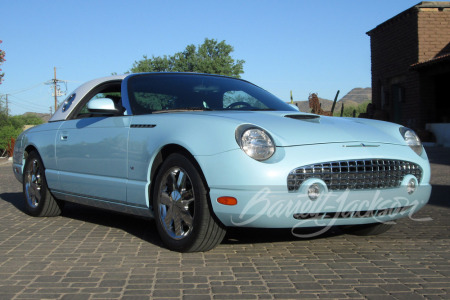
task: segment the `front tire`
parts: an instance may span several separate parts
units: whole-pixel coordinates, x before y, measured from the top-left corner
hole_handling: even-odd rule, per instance
[[[226,231],[225,227],[212,215],[210,208],[208,192],[206,186],[199,172],[192,161],[188,157],[175,153],[167,157],[156,176],[153,195],[153,206],[158,232],[163,242],[169,249],[182,252],[208,251],[218,245],[222,240]]]
[[[51,217],[60,215],[63,207],[63,203],[55,199],[51,194],[48,188],[45,176],[45,169],[41,159],[38,153],[34,151],[31,151],[28,156],[25,163],[23,175],[23,192],[25,200],[25,208],[27,213],[33,216],[40,217]]]

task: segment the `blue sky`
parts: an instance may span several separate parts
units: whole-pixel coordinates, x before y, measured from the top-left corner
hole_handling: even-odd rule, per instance
[[[333,99],[338,88],[342,97],[354,87],[371,87],[370,58],[370,39],[365,33],[388,19],[416,4],[419,0],[351,0],[329,1],[321,0],[237,1],[233,0],[221,1],[189,1],[81,0],[50,1],[36,0],[16,1],[0,0],[0,48],[6,52],[6,61],[1,67],[5,73],[4,82],[0,86],[0,94],[9,94],[10,113],[14,115],[30,111],[47,113],[54,102],[49,86],[43,83],[53,78],[53,67],[57,67],[57,78],[67,80],[67,93],[84,82],[97,77],[107,76],[114,72],[121,74],[130,69],[134,61],[141,59],[143,55],[170,55],[183,50],[189,44],[199,45],[207,38],[223,40],[234,47],[233,58],[245,60],[243,78],[257,84],[288,102],[291,89],[295,100],[306,100],[310,92],[317,92],[321,98]]]

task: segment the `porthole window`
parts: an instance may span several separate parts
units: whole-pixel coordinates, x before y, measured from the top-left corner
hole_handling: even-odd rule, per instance
[[[71,95],[63,102],[62,112],[65,112],[70,106],[75,98],[76,94],[75,93]]]

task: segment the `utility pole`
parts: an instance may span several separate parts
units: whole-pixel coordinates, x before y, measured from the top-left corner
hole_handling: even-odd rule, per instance
[[[57,84],[56,71],[56,67],[54,67],[54,81],[53,79],[54,85],[54,91],[55,107],[55,112],[57,108]]]
[[[54,97],[54,109],[56,113],[58,102],[58,96],[62,96],[65,95],[65,91],[61,91],[60,88],[59,83],[66,83],[66,81],[58,79],[57,80],[56,71],[56,67],[54,67],[54,78],[46,82],[47,85],[53,85],[52,92],[52,93]],[[67,90],[67,86],[66,84],[66,88]]]

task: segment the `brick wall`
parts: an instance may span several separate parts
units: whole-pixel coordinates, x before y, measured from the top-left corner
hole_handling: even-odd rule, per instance
[[[418,85],[414,83],[417,79],[417,75],[413,74],[409,71],[410,65],[418,61],[418,36],[417,9],[410,9],[376,28],[368,33],[371,39],[372,84],[373,102],[377,108],[381,108],[381,86],[383,84],[386,104],[384,108],[389,114],[390,120],[399,122],[405,125],[412,119],[418,118],[419,94]],[[404,89],[404,97],[403,101],[400,105],[400,120],[394,120],[396,115],[391,88],[394,84],[400,86]]]
[[[418,15],[418,26],[419,48],[419,53],[418,62],[426,61],[446,53],[450,53],[450,8],[419,8]],[[430,122],[442,121],[435,118],[439,114],[437,110],[440,108],[434,99],[436,98],[435,83],[436,78],[426,72],[422,71],[420,75],[420,97],[421,125]]]
[[[372,100],[376,107],[380,108],[382,103],[381,86],[384,86],[384,97],[387,103],[383,108],[388,112],[390,121],[394,121],[415,128],[424,128],[425,122],[434,121],[437,108],[435,90],[434,75],[430,75],[410,69],[411,65],[429,60],[441,55],[450,53],[450,2],[422,2],[385,22],[368,32],[371,40],[372,78]],[[391,92],[400,86],[403,98],[401,103],[394,103],[395,97]]]
[[[421,62],[428,60],[445,53],[450,53],[450,8],[419,8],[418,17],[419,54],[418,61]]]

